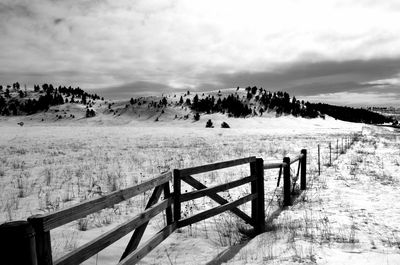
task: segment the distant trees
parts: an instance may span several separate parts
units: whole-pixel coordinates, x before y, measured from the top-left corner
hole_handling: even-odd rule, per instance
[[[233,117],[245,117],[249,115],[258,115],[262,116],[265,111],[275,111],[277,115],[284,115],[282,114],[312,118],[319,117],[319,112],[308,103],[301,102],[294,97],[292,99],[288,93],[280,91],[272,93],[262,88],[252,87],[249,86],[245,88],[246,92],[246,95],[244,99],[239,97],[237,93],[228,95],[228,96],[222,98],[220,94],[217,100],[212,96],[210,95],[200,98],[198,94],[195,95],[191,104],[186,104],[194,111],[208,114],[218,112],[227,114]]]
[[[335,106],[327,104],[314,104],[298,100],[295,96],[292,97],[286,92],[281,91],[273,92],[268,91],[262,88],[252,87],[249,86],[245,88],[245,94],[239,93],[239,87],[236,88],[236,92],[228,95],[223,95],[219,89],[215,99],[214,95],[196,94],[191,99],[185,95],[190,95],[190,91],[180,97],[178,102],[174,104],[175,106],[188,107],[194,112],[193,119],[196,121],[200,120],[201,113],[205,113],[209,114],[218,112],[233,117],[261,116],[265,113],[274,112],[278,115],[292,115],[296,117],[315,118],[326,114],[337,119],[353,122],[361,122],[365,123],[378,124],[386,122],[392,122],[392,119],[368,110],[348,107]],[[49,109],[52,106],[68,103],[84,104],[87,108],[86,117],[94,117],[96,114],[92,108],[95,103],[100,97],[96,94],[91,94],[87,93],[77,86],[76,88],[61,86],[55,87],[51,84],[34,85],[35,96],[29,99],[27,91],[21,90],[20,82],[16,82],[11,85],[4,86],[0,85],[0,115],[16,115],[31,114]],[[155,107],[163,113],[166,106],[172,106],[165,95],[158,101],[152,101],[148,103],[142,98],[137,99],[131,98],[130,105],[139,104],[137,105],[147,104],[148,108]],[[222,128],[229,128],[229,124],[225,123],[220,124]],[[205,126],[213,126],[212,121],[208,120]],[[109,112],[113,111],[111,108],[112,104],[104,103],[108,105]]]
[[[12,86],[13,90],[19,90],[20,89],[20,85],[17,81],[16,83],[13,83]]]
[[[160,103],[160,105],[167,106],[168,102],[166,97],[163,97]]]
[[[86,118],[90,118],[96,116],[96,114],[94,110],[92,109],[87,109],[86,112]]]
[[[200,119],[200,114],[197,112],[194,116],[194,120],[197,121],[201,120]]]
[[[211,119],[210,118],[207,122],[205,127],[208,128],[213,128],[214,127]]]
[[[360,108],[345,107],[319,103],[317,104],[310,104],[309,102],[308,106],[332,117],[336,119],[352,122],[360,122],[370,124],[380,124],[393,121],[392,118],[364,109]]]
[[[87,96],[85,92],[83,95],[82,93],[81,99],[81,103],[85,105],[87,104]]]
[[[1,97],[0,112],[1,115],[10,115],[33,114],[39,111],[46,110],[51,106],[64,104],[65,102],[76,103],[80,103],[91,106],[94,100],[101,98],[96,94],[88,94],[78,87],[77,88],[67,87],[60,87],[56,88],[51,84],[46,83],[40,86],[35,84],[34,87],[34,91],[39,94],[38,98],[27,98],[27,92],[20,89],[20,85],[17,81],[11,85],[13,86],[7,85],[7,88]],[[17,94],[19,98],[11,96],[11,86],[13,90],[18,92]],[[67,97],[71,97],[70,101]]]
[[[230,127],[226,122],[222,122],[221,124],[221,128],[230,128]]]

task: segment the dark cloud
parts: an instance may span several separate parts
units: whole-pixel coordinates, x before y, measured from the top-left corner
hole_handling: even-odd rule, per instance
[[[90,91],[106,98],[113,99],[125,99],[129,98],[133,96],[139,96],[152,95],[171,92],[176,89],[169,86],[162,84],[154,82],[142,81],[126,84],[111,87],[95,89],[87,89]]]
[[[56,26],[57,25],[64,21],[64,19],[62,18],[57,18],[53,20],[53,22]]]
[[[231,74],[218,74],[214,75],[216,81],[221,87],[252,86],[254,85],[273,90],[284,90],[299,95],[311,95],[355,90],[373,86],[373,84],[368,85],[363,83],[375,80],[388,79],[400,73],[400,58],[393,58],[389,59],[360,60],[345,61],[341,62],[328,61],[312,63],[306,62],[301,62],[276,68],[276,70],[268,72],[239,72]]]
[[[293,95],[297,95],[306,96],[312,95],[332,93],[336,93],[345,91],[349,92],[353,92],[370,86],[370,85],[355,83],[357,82],[342,82],[341,83],[339,79],[337,83],[325,83],[321,82],[317,83],[310,83],[294,86],[288,87],[284,87],[280,89],[289,93]]]
[[[9,17],[20,17],[31,18],[35,17],[35,14],[29,6],[22,3],[13,3],[15,2],[7,3],[1,3],[0,1],[0,17],[6,18]]]

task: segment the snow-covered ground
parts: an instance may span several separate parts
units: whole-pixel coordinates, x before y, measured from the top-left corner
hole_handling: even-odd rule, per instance
[[[284,157],[297,155],[302,148],[307,148],[309,156],[309,189],[298,198],[296,204],[281,212],[278,217],[268,223],[268,231],[252,239],[246,239],[237,230],[245,225],[238,219],[227,213],[175,232],[140,262],[144,264],[220,264],[227,259],[229,264],[291,264],[296,263],[339,264],[400,264],[400,232],[397,225],[400,221],[399,191],[400,143],[395,131],[383,128],[370,127],[338,121],[331,118],[309,120],[295,117],[236,119],[217,114],[203,115],[198,123],[180,120],[152,121],[135,121],[117,126],[107,126],[113,123],[102,117],[101,123],[94,122],[86,126],[81,122],[59,124],[28,122],[22,127],[16,126],[16,118],[0,121],[0,185],[2,192],[0,202],[0,222],[23,219],[31,215],[55,210],[91,197],[142,182],[166,170],[181,168],[248,156],[262,157],[266,162],[280,160]],[[53,255],[58,257],[130,218],[142,210],[150,193],[69,224],[52,231]],[[277,170],[267,170],[265,174],[267,217],[278,208],[281,197],[281,187],[276,188]],[[84,264],[115,264],[129,239],[130,234],[89,260]],[[213,185],[248,175],[248,167],[240,167],[232,170],[223,170],[210,174],[199,175],[198,179],[207,185]],[[215,205],[210,200],[200,199],[182,206],[183,214],[189,215]],[[362,135],[345,154],[341,154],[336,161],[336,144],[340,148],[342,138],[361,131]],[[329,160],[329,142],[332,147],[333,167],[323,166],[321,177],[316,174],[317,144],[321,147],[322,164],[327,164]],[[144,237],[144,241],[165,225],[161,215],[152,220]],[[230,193],[222,193],[225,198],[236,199],[249,190],[235,189]],[[212,129],[203,128],[209,118],[218,126]],[[233,127],[229,129],[217,128],[223,120]],[[249,212],[247,203],[242,209]]]
[[[371,127],[364,129],[363,134],[346,153],[342,155],[334,162],[332,167],[325,168],[320,176],[314,173],[308,190],[298,199],[296,204],[283,212],[269,226],[269,231],[260,235],[243,245],[243,247],[228,264],[291,264],[295,263],[320,264],[400,264],[400,203],[399,185],[400,181],[400,140],[399,133],[392,130]]]

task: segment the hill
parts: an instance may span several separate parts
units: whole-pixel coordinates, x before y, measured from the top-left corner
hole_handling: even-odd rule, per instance
[[[219,118],[228,117],[235,118],[291,116],[311,119],[320,117],[324,119],[326,114],[336,119],[353,122],[359,122],[371,124],[381,124],[392,120],[382,115],[368,110],[322,104],[317,104],[301,101],[285,92],[280,91],[276,92],[268,91],[262,88],[253,87],[224,89],[200,93],[195,93],[188,91],[184,93],[175,93],[158,96],[137,97],[124,100],[106,100],[95,94],[90,94],[79,88],[60,86],[56,88],[52,84],[35,85],[33,90],[22,90],[18,82],[4,88],[0,85],[0,114],[4,116],[24,116],[31,120],[46,122],[73,120],[88,121],[87,119],[97,117],[89,122],[104,124],[122,124],[147,121],[155,122],[164,121],[198,121],[203,115],[219,114]]]

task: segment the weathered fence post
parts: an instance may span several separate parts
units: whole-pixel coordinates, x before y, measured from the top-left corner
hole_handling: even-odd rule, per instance
[[[338,144],[338,140],[337,138],[336,151],[336,159],[338,159],[339,151],[339,150],[338,147],[339,149]]]
[[[343,136],[342,138],[341,141],[342,139],[341,144],[341,154],[345,153],[344,152],[343,145]]]
[[[307,156],[307,150],[302,148],[301,153],[303,156],[301,160],[301,178],[300,176],[301,181],[300,186],[301,184],[301,190],[306,190],[306,174]]]
[[[31,224],[34,229],[35,233],[36,253],[37,257],[37,261],[39,265],[53,265],[52,254],[51,239],[50,235],[50,231],[44,231],[43,219],[39,218],[38,219],[35,215],[28,218],[28,222]]]
[[[35,240],[35,233],[30,223],[26,221],[13,221],[15,222],[10,222],[0,225],[0,250],[1,248],[0,264],[7,265],[17,265],[21,264],[32,265],[37,265],[36,247]]]
[[[254,229],[256,234],[260,233],[259,216],[259,211],[258,206],[259,202],[257,197],[251,201],[251,218],[253,219],[254,225]],[[258,178],[257,165],[255,160],[254,162],[250,162],[250,175],[252,176],[256,176],[256,180],[251,181],[251,194],[257,194],[258,192],[258,187],[257,189],[258,182]]]
[[[320,146],[318,143],[318,173],[320,176],[321,171],[320,173]]]
[[[291,198],[291,185],[290,166],[290,158],[288,157],[284,157],[283,160],[284,165],[283,172],[284,183],[283,187],[284,191],[284,197],[283,206],[288,206],[292,205]]]
[[[265,229],[265,214],[264,187],[264,170],[263,159],[261,158],[257,158],[254,165],[255,167],[255,173],[257,178],[255,182],[256,185],[255,190],[257,193],[256,205],[255,207],[256,215],[251,217],[255,218],[254,219],[255,223],[255,230],[256,234],[262,233]],[[252,185],[253,187],[253,183],[252,181]]]
[[[174,189],[173,194],[173,200],[174,202],[173,207],[173,211],[174,215],[173,218],[174,222],[178,222],[181,218],[181,207],[180,203],[181,189],[181,174],[180,170],[176,169],[174,169],[173,172],[173,185]]]
[[[330,152],[329,161],[329,166],[333,165],[332,164],[332,155],[331,142],[329,144],[329,154]]]

